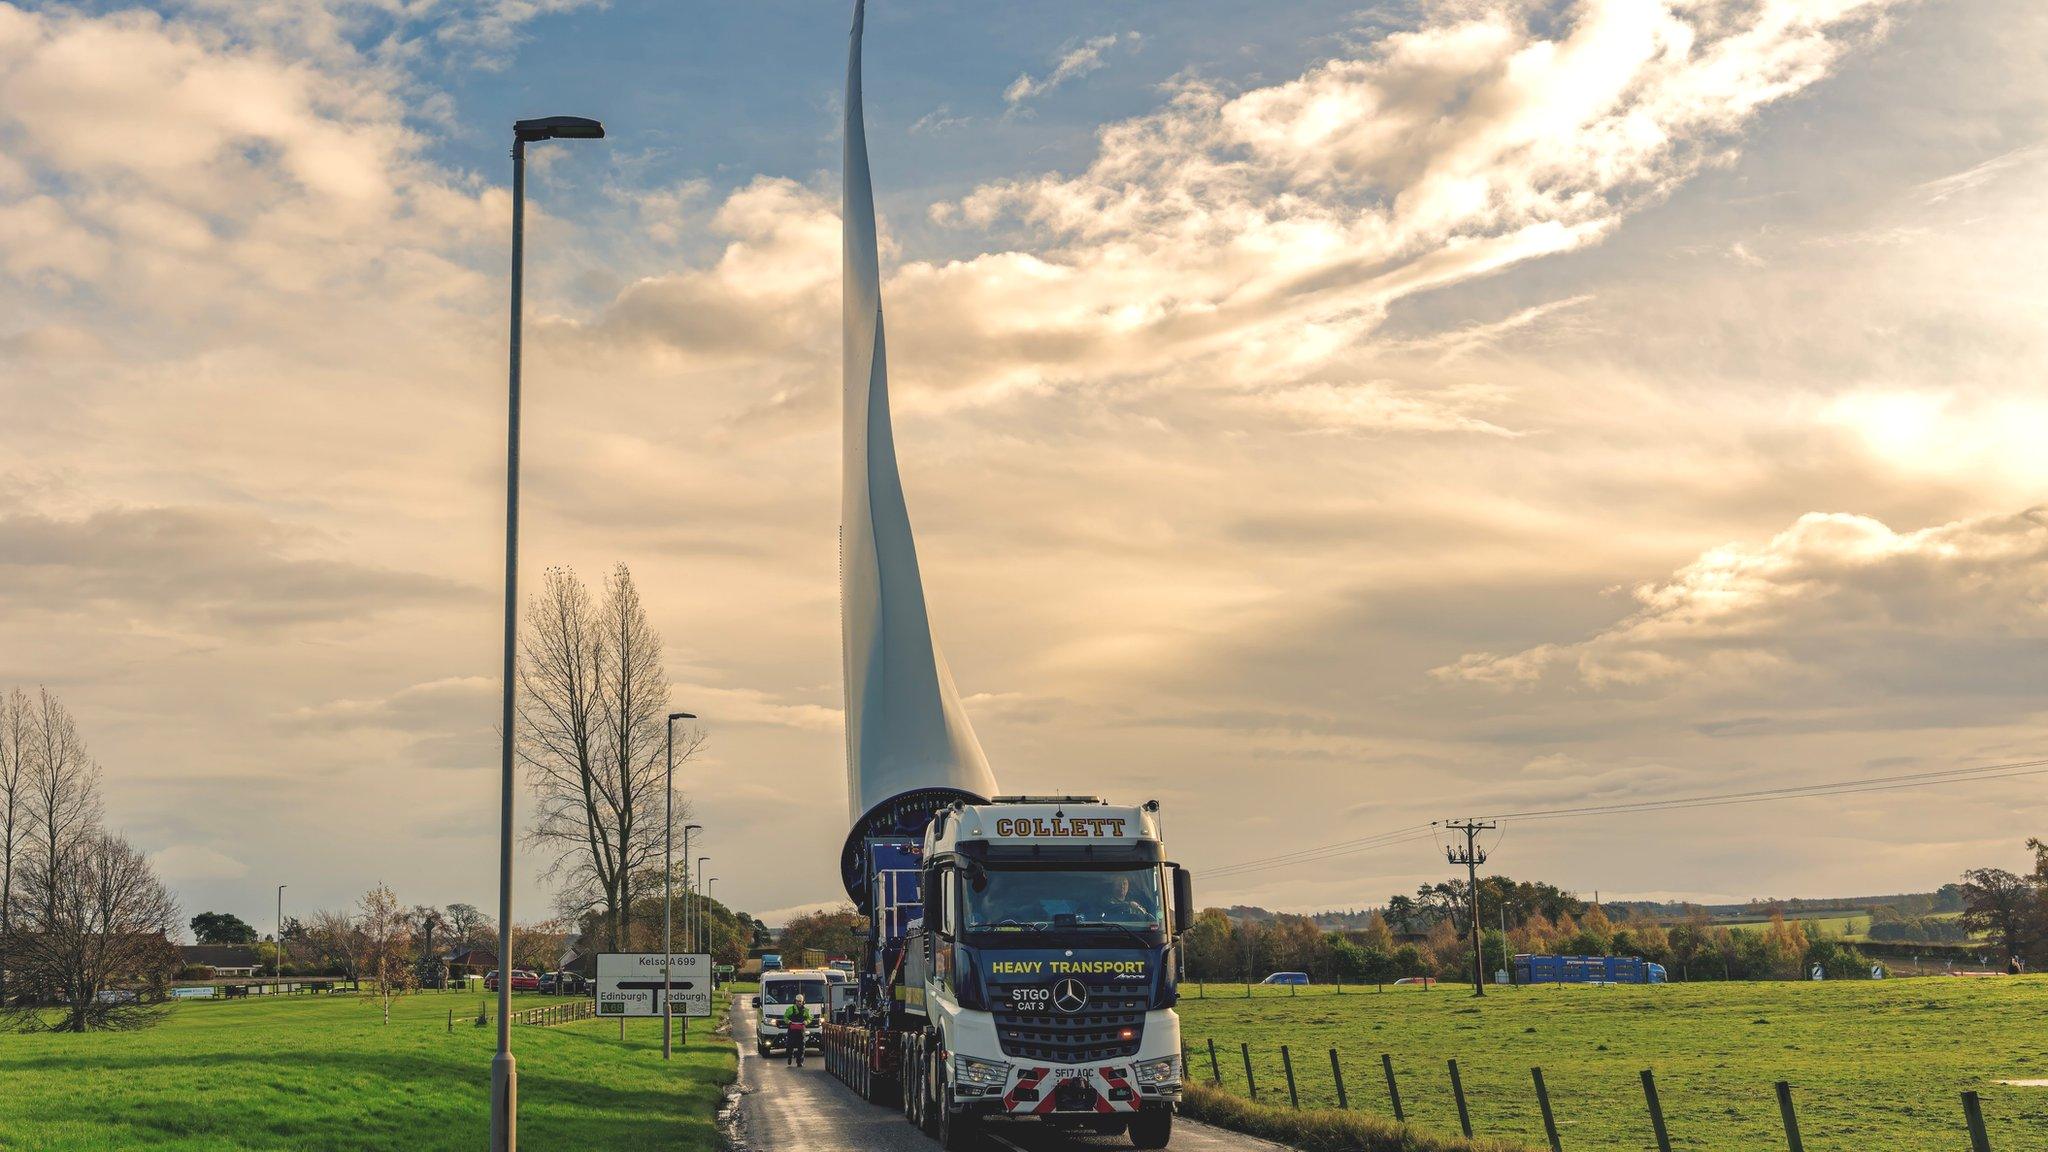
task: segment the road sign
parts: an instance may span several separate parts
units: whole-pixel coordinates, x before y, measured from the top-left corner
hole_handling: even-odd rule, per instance
[[[597,956],[596,981],[597,1013],[602,1016],[661,1017],[664,985],[664,955],[603,953]],[[671,967],[667,978],[673,990],[673,1012],[675,1016],[707,1018],[712,1014],[711,964],[709,954],[674,954],[667,959]]]

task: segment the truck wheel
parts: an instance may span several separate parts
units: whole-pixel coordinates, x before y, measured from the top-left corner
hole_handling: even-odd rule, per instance
[[[955,1112],[952,1108],[950,1089],[937,1104],[937,1130],[934,1134],[943,1148],[950,1152],[958,1152],[978,1146],[981,1126],[979,1117],[971,1113]]]
[[[940,1115],[943,1111],[943,1105],[934,1082],[935,1067],[929,1052],[921,1045],[918,1052],[915,1091],[918,1097],[918,1127],[928,1135],[938,1135],[940,1128]]]
[[[1164,1149],[1169,1145],[1174,1114],[1170,1108],[1142,1109],[1131,1118],[1129,1131],[1133,1146],[1140,1149]]]

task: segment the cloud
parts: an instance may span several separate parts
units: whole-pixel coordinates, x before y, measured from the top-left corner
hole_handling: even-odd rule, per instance
[[[912,134],[939,134],[967,126],[973,122],[971,117],[961,117],[953,115],[949,106],[942,104],[913,123],[908,130]]]
[[[0,512],[0,604],[16,615],[143,617],[158,625],[211,632],[264,632],[303,625],[358,620],[384,612],[465,599],[471,590],[442,577],[376,568],[346,560],[304,554],[311,534],[253,515],[205,508],[109,508],[71,519],[23,511]]]
[[[1441,681],[1525,691],[1546,688],[1655,697],[1688,689],[1726,699],[1882,708],[1898,697],[1927,702],[1957,695],[2009,699],[2035,695],[2048,678],[2038,667],[2048,626],[2048,509],[2034,508],[2016,514],[1975,518],[1902,533],[1864,516],[1813,513],[1759,546],[1732,544],[1709,551],[1664,580],[1634,588],[1638,611],[1585,640],[1538,645],[1509,655],[1473,653],[1432,673]]]
[[[1491,9],[1389,36],[1360,57],[1330,60],[1287,82],[1232,95],[1200,79],[1182,79],[1161,111],[1105,127],[1085,171],[990,183],[933,211],[940,222],[987,228],[1014,219],[1049,237],[1042,249],[903,267],[890,289],[907,381],[986,400],[1073,383],[1147,377],[1230,379],[1237,387],[1268,391],[1283,416],[1302,406],[1296,388],[1314,378],[1355,386],[1375,351],[1372,340],[1396,302],[1603,241],[1631,214],[1662,199],[1704,167],[1724,161],[1757,111],[1822,80],[1845,51],[1876,28],[1889,0],[1722,1],[1675,8],[1626,0],[1581,0],[1541,31],[1517,9]]]
[[[206,881],[239,879],[248,875],[249,869],[245,863],[209,846],[196,844],[176,844],[150,854],[149,859],[152,866],[165,881],[174,885]]]
[[[1042,96],[1070,81],[1100,70],[1106,63],[1105,54],[1122,43],[1133,51],[1141,43],[1142,37],[1136,31],[1095,37],[1064,51],[1052,69],[1041,77],[1035,78],[1028,73],[1021,73],[1003,93],[1003,100],[1014,108],[1029,100]]]
[[[690,684],[677,684],[670,687],[674,699],[690,701],[693,707],[707,717],[715,716],[719,725],[762,725],[836,734],[842,730],[843,716],[841,709],[814,704],[782,700],[769,693],[758,690]]]

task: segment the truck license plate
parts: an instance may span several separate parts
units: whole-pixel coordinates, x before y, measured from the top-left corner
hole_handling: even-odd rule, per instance
[[[1050,1011],[1051,1001],[1051,990],[1044,988],[1012,988],[1010,992],[1012,1010],[1021,1013],[1044,1013]]]

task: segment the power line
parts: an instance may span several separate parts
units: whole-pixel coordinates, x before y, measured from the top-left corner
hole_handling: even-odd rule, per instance
[[[1719,806],[1802,798],[1927,787],[1941,784],[2016,778],[2048,773],[2048,758],[1999,764],[1729,793],[1618,802],[1608,804],[1491,814],[1486,820],[1534,820]]]

